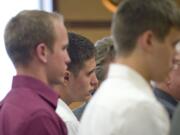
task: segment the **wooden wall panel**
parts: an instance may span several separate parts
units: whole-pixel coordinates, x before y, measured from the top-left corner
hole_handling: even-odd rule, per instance
[[[81,34],[88,37],[90,39],[94,42],[99,39],[104,38],[102,37],[110,35],[110,29],[111,23],[112,13],[107,10],[103,5],[101,1],[102,0],[56,0],[55,3],[56,3],[55,8],[57,10],[63,14],[65,19],[65,23],[68,30],[69,31],[73,31]]]

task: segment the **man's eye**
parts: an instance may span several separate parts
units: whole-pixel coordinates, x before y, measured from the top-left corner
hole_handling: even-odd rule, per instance
[[[180,62],[178,60],[178,63],[176,62],[173,63],[173,70],[177,70],[180,66]]]

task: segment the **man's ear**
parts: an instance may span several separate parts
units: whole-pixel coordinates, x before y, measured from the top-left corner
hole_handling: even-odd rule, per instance
[[[138,46],[142,48],[143,50],[147,52],[151,51],[151,50],[153,46],[153,44],[154,36],[152,31],[147,31],[145,32],[139,36],[137,42]]]
[[[41,43],[37,45],[35,50],[36,52],[36,54],[38,58],[41,62],[46,63],[47,61],[48,52],[50,51],[44,43]]]

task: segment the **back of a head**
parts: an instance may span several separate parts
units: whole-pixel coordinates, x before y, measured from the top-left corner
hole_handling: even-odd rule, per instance
[[[123,0],[120,4],[113,18],[112,23],[112,30],[114,43],[117,54],[122,56],[126,56],[130,54],[136,46],[135,47],[136,43],[138,37],[145,32],[149,30],[153,32],[153,33],[157,38],[158,40],[163,41],[165,37],[173,26],[179,28],[180,25],[179,12],[173,0]]]
[[[10,20],[7,25],[5,31],[4,36],[5,46],[8,54],[10,58],[15,66],[20,65],[27,65],[30,60],[32,59],[33,53],[34,50],[37,45],[41,43],[45,43],[49,49],[52,49],[52,46],[56,37],[54,29],[54,20],[59,20],[57,21],[63,20],[61,15],[60,15],[56,13],[50,13],[45,11],[35,10],[26,10],[22,11]]]
[[[112,37],[110,36],[97,41],[95,44],[96,50],[96,65],[97,63],[96,70],[96,75],[99,81],[101,82],[105,79],[107,72],[105,68],[105,64],[109,63],[108,64],[112,61],[113,61],[114,57],[115,57],[115,53],[113,43]]]
[[[95,57],[95,53],[96,51],[94,45],[90,40],[83,36],[76,33],[70,32],[68,32],[69,44],[67,49],[69,56],[71,60],[71,61],[68,65],[68,70],[69,70],[75,75],[77,75],[79,72],[83,67],[85,62],[90,59],[94,57]]]

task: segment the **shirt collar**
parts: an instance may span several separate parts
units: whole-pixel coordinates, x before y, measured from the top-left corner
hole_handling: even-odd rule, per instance
[[[28,76],[20,75],[16,75],[18,76],[14,76],[13,79],[12,88],[19,88],[21,87],[28,88],[32,90],[38,94],[41,98],[53,106],[54,110],[55,109],[57,105],[57,101],[59,97],[57,93],[56,94],[54,90],[53,92],[53,89],[48,86],[41,81],[32,77]]]
[[[142,75],[141,75],[136,71],[130,67],[126,65],[120,64],[116,64],[114,63],[110,65],[108,76],[110,78],[118,78],[128,80],[140,89],[137,90],[141,90],[144,93],[151,97],[155,98],[151,87],[149,83],[144,79]]]
[[[60,115],[61,117],[62,115],[62,119],[66,122],[69,122],[67,121],[72,122],[73,122],[77,124],[79,123],[77,119],[70,108],[63,100],[59,98],[58,100],[58,104],[56,109],[56,113]]]

